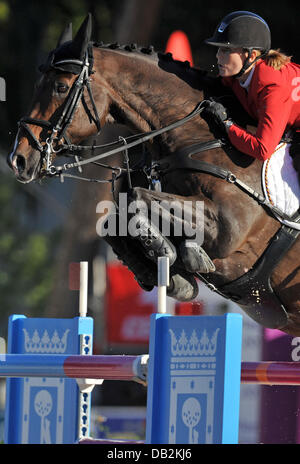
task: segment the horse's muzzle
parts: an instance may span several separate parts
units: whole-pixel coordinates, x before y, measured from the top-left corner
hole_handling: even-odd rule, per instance
[[[38,172],[40,164],[40,153],[37,151],[32,152],[28,158],[21,153],[19,152],[12,153],[8,155],[7,160],[8,164],[13,171],[18,181],[25,183],[28,183],[36,179]]]

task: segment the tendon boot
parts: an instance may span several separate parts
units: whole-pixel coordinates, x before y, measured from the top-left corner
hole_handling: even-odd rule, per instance
[[[180,256],[185,268],[189,272],[194,273],[198,272],[207,274],[215,271],[215,267],[213,263],[202,247],[193,241],[185,241],[180,243],[179,250]]]
[[[169,257],[169,266],[173,265],[177,257],[176,249],[170,240],[163,236],[157,227],[149,221],[148,217],[139,212],[134,217],[135,229],[135,234],[134,238],[139,241],[145,251],[145,255],[153,262],[157,263],[158,257]]]
[[[195,299],[199,292],[198,285],[194,277],[190,274],[183,272],[185,271],[180,271],[180,274],[174,274],[170,279],[170,284],[167,288],[167,295],[179,301],[183,302],[187,302]]]
[[[122,237],[106,235],[104,237],[106,242],[110,245],[118,258],[135,276],[135,278],[140,286],[147,291],[151,291],[157,283],[157,270],[155,265],[144,257],[143,251],[138,249],[133,240],[127,237]],[[108,218],[102,226],[107,228]]]

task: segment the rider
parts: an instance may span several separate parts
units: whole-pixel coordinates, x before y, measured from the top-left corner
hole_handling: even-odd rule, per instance
[[[259,15],[246,11],[236,11],[225,16],[217,28],[213,36],[205,41],[207,44],[218,47],[217,57],[220,76],[224,85],[230,87],[249,115],[257,121],[257,128],[255,136],[229,119],[225,107],[219,102],[204,102],[204,109],[200,115],[208,122],[213,121],[227,133],[231,143],[240,151],[260,160],[266,160],[271,156],[283,135],[289,129],[295,130],[294,139],[296,143],[290,151],[291,155],[300,154],[300,65],[291,62],[291,58],[276,50],[271,50],[271,34],[267,24]],[[299,155],[297,160],[300,168]]]

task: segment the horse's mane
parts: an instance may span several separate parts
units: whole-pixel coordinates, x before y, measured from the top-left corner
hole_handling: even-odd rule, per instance
[[[117,42],[108,43],[98,42],[90,42],[90,45],[96,48],[109,50],[132,57],[147,59],[151,63],[156,65],[165,72],[175,75],[187,84],[194,90],[203,92],[203,98],[230,96],[229,101],[227,98],[225,106],[230,108],[237,120],[243,125],[243,120],[246,116],[245,112],[239,103],[236,98],[232,99],[233,94],[229,89],[225,89],[221,82],[220,78],[212,76],[208,71],[197,68],[190,65],[189,61],[183,61],[175,59],[171,52],[166,52],[156,51],[152,45],[144,46],[139,46],[134,43],[121,45]],[[50,52],[48,58],[46,65],[42,65],[40,68],[47,68],[47,64],[52,60],[54,63],[60,60],[69,59],[73,59],[71,42],[67,42]]]
[[[157,63],[159,67],[165,71],[176,75],[196,90],[202,90],[213,85],[214,89],[213,95],[217,95],[220,94],[219,84],[218,79],[210,75],[208,71],[191,66],[189,61],[184,61],[178,60],[173,57],[172,53],[168,52],[156,51],[153,45],[143,46],[139,46],[135,43],[122,45],[117,42],[109,43],[106,44],[102,42],[93,42],[92,45],[97,48],[111,50],[126,54],[130,54],[134,57],[138,58],[141,57],[145,58],[146,57],[154,63]],[[224,87],[220,93],[224,93]]]
[[[121,45],[117,42],[110,43],[106,44],[101,41],[102,42],[93,42],[92,45],[97,48],[104,48],[108,49],[134,53],[134,54],[138,54],[140,53],[144,55],[148,55],[151,59],[156,59],[157,57],[158,52],[154,51],[154,46],[151,45],[147,46],[140,46],[140,48],[137,44],[133,43],[129,44]]]

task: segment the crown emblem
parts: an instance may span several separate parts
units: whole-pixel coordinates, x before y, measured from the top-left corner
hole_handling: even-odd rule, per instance
[[[195,328],[192,332],[191,336],[188,339],[188,337],[183,329],[178,339],[177,338],[172,329],[169,329],[171,336],[171,351],[173,356],[183,357],[188,356],[188,357],[195,356],[214,356],[216,352],[217,346],[217,339],[220,328],[217,328],[210,339],[206,330],[203,331],[201,336],[202,337],[198,338]]]
[[[23,328],[25,340],[24,341],[24,347],[26,352],[31,353],[63,353],[66,351],[67,343],[67,338],[69,329],[65,330],[65,331],[61,339],[55,329],[51,339],[46,329],[40,338],[40,336],[37,330],[34,330],[32,339],[29,334],[25,328]]]

